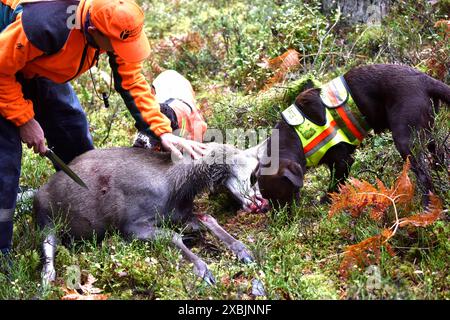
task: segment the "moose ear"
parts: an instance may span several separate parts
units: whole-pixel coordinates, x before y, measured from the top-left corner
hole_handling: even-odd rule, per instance
[[[248,156],[252,157],[258,160],[259,161],[264,155],[266,151],[269,138],[264,141],[256,146],[246,150],[244,150],[244,153]]]
[[[304,187],[303,186],[303,172],[302,167],[297,163],[292,161],[283,169],[282,173],[282,177],[283,176],[290,180],[293,185],[298,188]]]

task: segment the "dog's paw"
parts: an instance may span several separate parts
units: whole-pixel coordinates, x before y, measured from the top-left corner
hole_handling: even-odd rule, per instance
[[[331,198],[328,192],[327,194],[326,194],[320,198],[319,202],[322,206],[323,205],[331,204]]]

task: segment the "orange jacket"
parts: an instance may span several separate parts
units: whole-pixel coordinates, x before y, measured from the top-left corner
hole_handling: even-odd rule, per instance
[[[31,101],[24,99],[21,86],[16,78],[16,74],[20,73],[27,79],[38,77],[45,77],[57,83],[62,83],[70,81],[88,70],[96,64],[99,54],[105,53],[88,45],[83,31],[90,6],[91,0],[38,1],[0,0],[0,8],[3,12],[3,20],[10,8],[12,20],[2,32],[2,14],[0,10],[0,115],[12,122],[17,126],[23,125],[34,117],[33,106]],[[111,67],[113,71],[116,91],[120,93],[126,105],[136,121],[136,127],[140,130],[159,137],[161,134],[171,132],[170,121],[160,112],[160,108],[146,80],[142,74],[142,64],[135,64],[127,63],[113,53],[108,53]],[[76,12],[76,17],[80,23],[81,28],[69,28],[67,24],[73,12],[67,9],[71,4]]]

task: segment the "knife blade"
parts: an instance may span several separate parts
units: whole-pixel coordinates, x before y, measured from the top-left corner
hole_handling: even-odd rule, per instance
[[[82,187],[83,187],[89,190],[89,189],[82,179],[67,166],[64,162],[64,161],[59,158],[52,150],[48,149],[46,153],[45,154],[46,157],[51,160],[54,165],[54,166],[58,168],[64,172],[75,182]]]

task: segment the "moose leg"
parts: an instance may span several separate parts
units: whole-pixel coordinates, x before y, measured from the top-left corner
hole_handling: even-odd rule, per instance
[[[138,225],[134,224],[133,226],[128,228],[125,233],[130,236],[137,239],[147,241],[153,241],[159,239],[170,239],[172,244],[174,244],[182,253],[185,259],[194,264],[194,268],[193,269],[195,274],[201,278],[210,285],[216,284],[216,281],[210,270],[208,268],[207,264],[190,250],[186,246],[183,242],[181,235],[169,230],[158,228],[152,225],[150,226],[147,224]]]
[[[198,214],[197,217],[199,221],[219,239],[226,244],[226,245],[238,258],[241,262],[246,263],[252,263],[254,260],[249,250],[245,246],[244,244],[233,237],[221,227],[218,223],[216,219],[209,215],[205,214]]]
[[[57,239],[55,233],[49,233],[45,238],[42,245],[43,251],[44,263],[42,273],[42,282],[43,286],[47,285],[51,282],[55,281],[56,275],[54,264],[55,255],[57,243]]]

